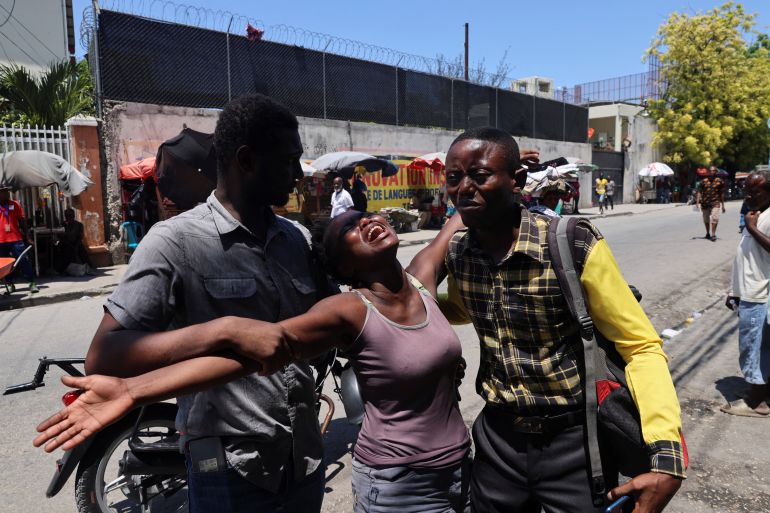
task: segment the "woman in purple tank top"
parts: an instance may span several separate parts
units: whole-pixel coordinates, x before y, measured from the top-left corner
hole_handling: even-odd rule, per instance
[[[209,356],[191,359],[126,380],[95,375],[65,380],[65,384],[85,390],[79,399],[38,427],[43,433],[34,442],[38,446],[49,441],[46,451],[60,446],[69,449],[139,405],[206,388],[249,372],[270,374],[291,361],[310,358],[335,347],[345,351],[354,366],[365,405],[364,421],[353,453],[354,512],[468,512],[468,490],[471,454],[469,435],[458,406],[455,379],[461,359],[461,343],[435,301],[438,270],[413,261],[414,277],[407,274],[396,258],[399,241],[394,229],[381,216],[349,211],[333,219],[325,229],[314,234],[314,246],[325,269],[336,280],[351,287],[353,291],[325,298],[304,314],[274,324],[232,317],[210,321],[216,323],[227,322],[229,330],[252,330],[250,342],[227,347],[251,360],[235,359],[222,354],[223,346],[212,347]],[[450,237],[461,225],[458,219],[450,223],[422,255],[435,251],[445,251]]]

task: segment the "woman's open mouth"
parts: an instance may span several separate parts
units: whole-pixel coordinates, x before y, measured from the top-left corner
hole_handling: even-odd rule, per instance
[[[366,232],[366,238],[368,243],[372,243],[378,240],[387,236],[387,232],[386,228],[381,225],[377,224],[373,224],[371,228]]]

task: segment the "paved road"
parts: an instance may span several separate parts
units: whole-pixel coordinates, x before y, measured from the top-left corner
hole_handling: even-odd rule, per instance
[[[695,238],[704,235],[699,215],[684,207],[640,215],[601,218],[594,221],[609,242],[628,281],[641,289],[645,297],[644,304],[658,330],[681,323],[690,313],[707,307],[724,293],[731,259],[738,240],[737,225],[739,204],[732,202],[723,218],[719,232],[723,238],[715,242]],[[32,448],[30,443],[37,421],[60,407],[59,398],[65,389],[49,378],[49,386],[35,392],[1,398],[0,421],[6,430],[0,440],[0,457],[4,464],[4,476],[0,483],[0,512],[43,511],[62,513],[75,511],[71,483],[56,498],[46,500],[43,494],[51,475],[56,457]],[[38,356],[83,356],[101,315],[102,297],[0,313],[0,385],[19,383],[32,377]],[[324,512],[350,511],[349,475],[350,463],[349,451],[356,434],[339,412],[327,435],[328,479]],[[461,390],[463,398],[460,409],[469,424],[482,406],[473,389],[473,378],[478,362],[478,341],[471,327],[457,327],[471,371]],[[687,376],[721,372],[715,365],[728,365],[730,358],[712,360],[705,355],[688,361]],[[398,253],[402,262],[408,262],[421,246],[407,246]],[[669,348],[688,355],[689,348],[677,347],[678,338],[669,343]],[[671,511],[690,512],[686,504]],[[732,326],[728,326],[726,337],[730,339]],[[710,382],[703,382],[700,388],[709,388]],[[735,374],[734,365],[726,373]],[[718,431],[718,422],[711,427]],[[696,488],[690,493],[701,494]]]

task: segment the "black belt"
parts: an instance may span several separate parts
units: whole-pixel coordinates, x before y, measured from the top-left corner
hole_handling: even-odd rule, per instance
[[[520,433],[533,434],[549,434],[556,433],[568,428],[583,424],[585,421],[585,412],[581,410],[555,415],[536,416],[532,415],[522,416],[504,407],[489,404],[484,408],[484,413],[491,415],[499,419],[505,419],[506,423],[512,431]]]

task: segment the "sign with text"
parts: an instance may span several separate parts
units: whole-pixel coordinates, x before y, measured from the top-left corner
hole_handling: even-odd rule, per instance
[[[395,175],[383,178],[379,172],[364,174],[362,178],[367,187],[368,211],[375,212],[382,208],[389,207],[404,207],[409,203],[413,191],[424,190],[426,195],[434,197],[439,194],[439,190],[445,182],[445,175],[444,171],[436,172],[431,169],[420,169],[408,168],[409,160],[394,160],[393,163],[399,167],[399,171]]]

